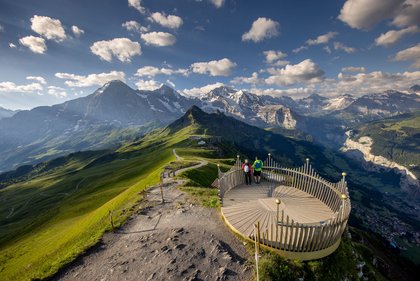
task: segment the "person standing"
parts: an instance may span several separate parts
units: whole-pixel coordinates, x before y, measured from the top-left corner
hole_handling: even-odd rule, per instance
[[[252,181],[252,175],[251,177],[252,171],[252,167],[250,163],[249,164],[248,159],[245,159],[245,161],[243,165],[242,166],[242,170],[244,171],[245,179],[247,185],[251,185]]]
[[[263,167],[263,163],[256,155],[255,160],[252,166],[252,167],[254,171],[254,179],[257,184],[259,184],[261,180],[261,172]]]

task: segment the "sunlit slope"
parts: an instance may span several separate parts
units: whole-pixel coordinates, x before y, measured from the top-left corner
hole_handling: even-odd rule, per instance
[[[85,249],[98,241],[104,231],[110,228],[108,212],[112,211],[115,225],[119,224],[130,214],[129,210],[140,197],[137,193],[151,185],[158,183],[163,167],[175,158],[172,153],[173,145],[182,146],[188,139],[192,128],[187,128],[171,135],[164,131],[155,132],[137,143],[127,145],[114,152],[81,152],[76,156],[60,161],[59,165],[47,170],[38,167],[39,173],[36,168],[15,178],[8,178],[7,182],[16,182],[0,190],[0,262],[0,275],[2,280],[25,280],[33,278],[44,278],[54,273],[64,264],[69,262]]]

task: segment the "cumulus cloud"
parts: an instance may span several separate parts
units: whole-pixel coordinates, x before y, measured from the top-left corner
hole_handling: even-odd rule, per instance
[[[47,84],[46,80],[44,80],[46,79],[40,76],[27,76],[26,79],[29,80],[34,80],[44,85]]]
[[[394,59],[397,61],[414,61],[414,62],[411,66],[411,67],[416,68],[420,68],[420,43],[410,48],[400,51],[396,54]]]
[[[33,52],[39,54],[43,54],[47,49],[47,47],[44,38],[40,37],[30,36],[25,36],[27,37],[20,38],[19,41],[20,44],[28,48]]]
[[[17,46],[13,43],[10,42],[9,44],[9,48],[17,48]]]
[[[340,42],[334,42],[333,46],[334,48],[334,50],[342,50],[349,54],[352,53],[356,52],[356,49],[352,47],[347,46]]]
[[[154,80],[140,80],[135,83],[135,84],[139,90],[155,90],[161,87],[162,85],[162,83],[160,83]]]
[[[271,88],[266,89],[254,88],[250,89],[247,91],[254,93],[252,94],[260,95],[279,96],[292,96],[298,98],[310,95],[311,94],[316,92],[315,88],[309,87],[300,87],[296,88],[279,89]]]
[[[247,41],[251,40],[255,42],[259,42],[279,35],[279,23],[270,19],[264,17],[260,17],[252,23],[251,29],[247,32],[242,35],[242,41]]]
[[[220,60],[215,60],[207,62],[198,62],[191,64],[191,68],[194,73],[204,74],[208,74],[211,76],[229,76],[231,73],[233,69],[237,64],[233,62],[227,58],[224,58]]]
[[[369,29],[379,22],[388,18],[393,17],[394,11],[400,7],[404,0],[347,0],[344,4],[340,12],[339,19],[347,24],[352,28],[368,30]]]
[[[46,16],[42,16],[34,15],[30,20],[32,24],[31,25],[31,29],[40,35],[48,39],[53,40],[58,42],[62,41],[67,38],[64,28],[62,25],[60,20],[52,18]]]
[[[330,79],[325,80],[321,85],[320,90],[327,95],[332,96],[347,93],[360,96],[361,95],[376,92],[380,92],[391,89],[403,91],[407,89],[414,84],[418,83],[420,76],[420,71],[399,73],[390,73],[379,71],[374,71],[369,73],[359,73],[351,75],[340,73],[338,75],[338,80]]]
[[[339,33],[337,32],[328,32],[328,33],[321,35],[314,39],[310,39],[306,41],[306,44],[309,45],[313,45],[326,44]]]
[[[67,93],[66,90],[60,87],[54,86],[48,86],[47,94],[54,96],[58,98],[63,98],[67,97]]]
[[[271,68],[267,70],[271,76],[264,80],[268,85],[278,85],[285,86],[292,85],[298,83],[316,83],[322,81],[324,78],[324,71],[316,64],[310,59],[307,59],[295,65],[290,64],[281,69]]]
[[[149,31],[149,28],[147,27],[142,26],[141,24],[133,20],[131,21],[127,21],[122,24],[122,27],[126,28],[129,31],[141,33],[144,33]]]
[[[187,96],[194,96],[198,97],[204,95],[213,90],[224,85],[223,83],[217,82],[218,83],[210,84],[206,85],[202,87],[196,87],[189,89],[184,89],[181,93]]]
[[[146,9],[141,5],[141,0],[128,0],[128,6],[131,7],[135,8],[137,10],[141,13],[143,14],[146,13]]]
[[[76,37],[79,37],[85,33],[85,31],[78,27],[74,25],[71,28],[71,29],[73,33]]]
[[[348,67],[343,67],[342,70],[344,72],[355,72],[359,73],[362,72],[366,72],[366,71],[365,67],[358,67],[350,66]]]
[[[181,69],[163,68],[159,68],[152,66],[145,66],[143,67],[138,69],[136,73],[135,72],[135,76],[152,78],[156,76],[157,75],[169,75],[178,74],[186,76],[188,75],[188,69]]]
[[[272,64],[278,66],[283,66],[288,64],[289,62],[285,60],[281,60],[286,57],[287,57],[287,54],[280,51],[270,50],[262,52],[265,56],[265,62],[269,64]]]
[[[397,42],[405,36],[410,34],[414,34],[419,32],[420,30],[417,26],[412,26],[399,30],[391,30],[385,33],[382,33],[379,37],[375,39],[375,44],[378,46],[382,46],[387,47]]]
[[[253,85],[262,83],[263,80],[262,79],[258,77],[258,73],[254,71],[250,77],[236,77],[232,80],[231,81],[232,84],[253,84]]]
[[[223,6],[225,2],[225,0],[208,0],[217,8],[219,8]]]
[[[8,82],[0,82],[0,92],[15,93],[13,92],[20,93],[30,93],[34,92],[41,91],[43,90],[43,86],[39,83],[32,83],[24,85],[18,85],[12,82],[6,81]]]
[[[144,40],[147,45],[164,46],[170,46],[175,44],[176,42],[176,37],[173,35],[169,33],[163,32],[151,32],[149,33],[141,34],[141,38]]]
[[[413,25],[420,24],[420,1],[416,0],[406,0],[399,10],[398,11],[395,17],[392,22],[393,25],[401,27]]]
[[[67,73],[55,73],[56,78],[65,79],[67,80],[64,82],[67,86],[74,87],[88,87],[96,85],[102,86],[104,84],[112,80],[118,80],[125,81],[125,73],[120,71],[112,71],[107,73],[91,74],[85,76]]]
[[[150,15],[148,19],[153,22],[160,24],[161,26],[173,29],[177,29],[183,24],[183,20],[179,16],[171,15],[166,15],[165,13],[155,12]]]
[[[127,38],[115,38],[108,41],[98,41],[93,44],[90,48],[93,54],[97,55],[102,59],[111,63],[113,55],[122,62],[131,62],[131,58],[137,55],[141,55],[141,47],[139,43],[131,40]]]

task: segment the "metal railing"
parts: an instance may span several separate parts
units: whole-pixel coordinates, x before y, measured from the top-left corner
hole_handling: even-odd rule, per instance
[[[346,174],[342,172],[342,179],[336,183],[329,182],[318,175],[309,163],[309,159],[306,159],[306,163],[302,166],[298,168],[288,168],[282,167],[272,159],[270,153],[264,163],[262,174],[262,181],[268,182],[273,194],[273,190],[279,186],[286,186],[295,188],[304,192],[318,199],[328,207],[333,213],[332,217],[326,220],[315,223],[300,223],[295,221],[283,210],[279,211],[277,206],[277,223],[265,227],[261,230],[259,222],[255,222],[258,226],[255,231],[249,238],[253,239],[257,238],[260,243],[269,247],[285,251],[302,252],[310,252],[319,251],[330,247],[336,244],[340,239],[346,227],[351,210],[351,206],[346,179]],[[223,207],[223,198],[226,192],[239,185],[245,183],[244,173],[241,169],[242,163],[238,156],[237,160],[233,167],[225,173],[222,173],[219,168],[219,177],[218,182],[220,203]],[[281,198],[280,194],[274,193],[274,198],[278,198],[277,204],[279,205]]]

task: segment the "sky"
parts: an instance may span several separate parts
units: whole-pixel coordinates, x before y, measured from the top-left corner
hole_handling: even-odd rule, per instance
[[[391,89],[403,91],[420,82],[420,0],[325,0],[321,1],[285,0],[262,1],[240,0],[53,0],[0,0],[0,107],[12,109],[28,109],[38,106],[55,104],[90,94],[110,80],[120,79],[135,89],[157,89],[164,83],[185,95],[200,95],[218,86],[225,85],[259,94],[287,95],[295,99],[315,93],[326,96],[335,96],[345,94],[359,95]]]

